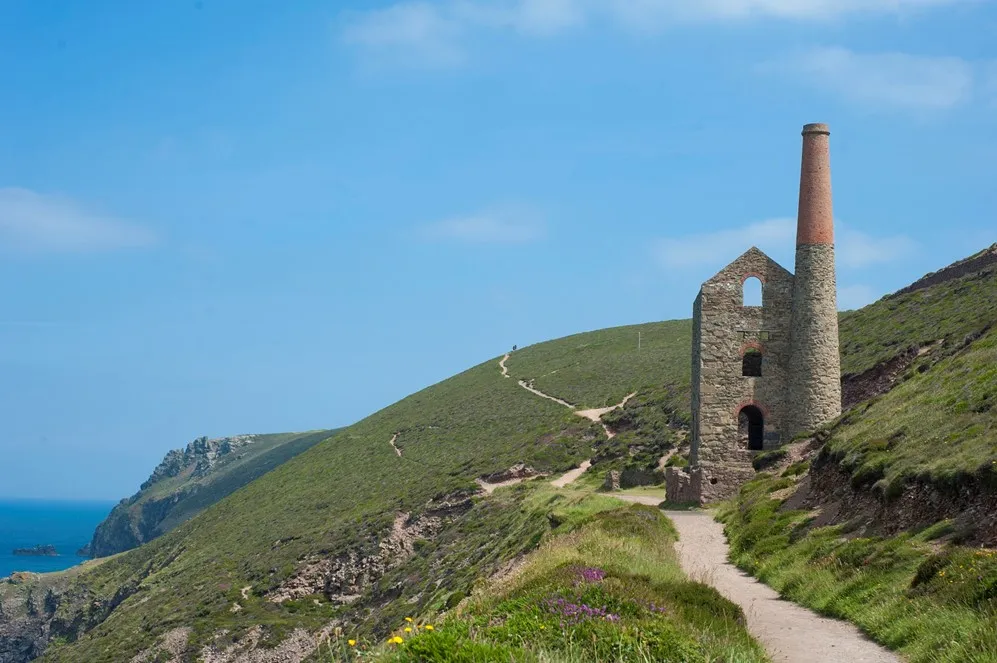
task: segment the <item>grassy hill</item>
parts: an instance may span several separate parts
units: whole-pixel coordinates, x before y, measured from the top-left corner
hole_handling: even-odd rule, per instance
[[[41,609],[54,637],[44,661],[125,661],[172,633],[183,632],[186,652],[233,651],[248,641],[260,647],[299,645],[332,624],[364,638],[385,637],[405,615],[429,615],[453,608],[482,580],[551,537],[567,498],[558,494],[532,498],[513,490],[482,497],[474,480],[522,463],[542,472],[560,472],[600,454],[608,465],[636,451],[650,456],[677,443],[688,420],[690,322],[674,321],[590,332],[521,349],[506,362],[511,378],[502,377],[497,357],[415,394],[318,443],[154,541],[80,574]],[[841,315],[843,371],[855,377],[873,373],[897,356],[933,343],[931,351],[901,368],[897,381],[917,385],[933,398],[931,376],[959,358],[982,361],[987,350],[983,330],[996,319],[997,276],[990,272],[939,283]],[[602,427],[518,386],[520,379],[579,408],[608,407],[636,391],[638,396],[605,418],[621,433],[610,443]],[[879,452],[870,432],[833,438],[828,449],[847,449],[840,465],[858,471]],[[922,471],[941,456],[929,442],[912,444],[909,457],[891,453],[880,478]],[[954,455],[944,471],[977,470],[990,438],[979,432],[981,444],[958,442],[968,453]],[[882,397],[865,408],[888,419],[891,400]],[[951,376],[975,372],[975,362],[960,370],[953,362]],[[931,430],[907,431],[906,442]],[[924,407],[950,408],[943,400]],[[952,394],[966,391],[953,381]]]
[[[120,502],[97,528],[90,545],[90,556],[103,557],[132,549],[165,533],[236,490],[332,435],[332,429],[297,433],[250,435],[210,440],[203,438],[191,443],[185,450],[172,450],[135,495]]]

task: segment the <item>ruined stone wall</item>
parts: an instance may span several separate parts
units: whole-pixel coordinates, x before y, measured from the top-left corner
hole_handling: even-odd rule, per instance
[[[670,467],[665,471],[666,495],[666,501],[677,504],[700,503],[701,499],[701,489],[702,471],[696,467],[687,470]]]
[[[790,338],[794,277],[756,248],[752,248],[703,285],[694,308],[693,431],[691,463],[702,471],[701,500],[706,502],[727,497],[754,474],[746,440],[738,432],[738,416],[744,405],[756,405],[764,416],[764,449],[780,446],[786,417],[786,388],[789,370]],[[762,280],[763,298],[762,306],[747,307],[743,305],[743,282],[752,275]],[[742,377],[742,355],[749,347],[762,351],[762,377]]]

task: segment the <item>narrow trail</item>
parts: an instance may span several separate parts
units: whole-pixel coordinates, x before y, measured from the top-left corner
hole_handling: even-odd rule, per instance
[[[605,424],[601,420],[602,416],[617,409],[623,408],[629,400],[636,396],[637,392],[633,392],[625,397],[621,402],[615,405],[607,407],[584,410],[576,410],[575,414],[590,420],[601,425],[609,439],[614,438],[616,434]]]
[[[562,488],[572,483],[584,473],[591,465],[591,460],[587,460],[582,462],[579,467],[569,471],[557,479],[550,482],[554,487]]]
[[[636,396],[637,392],[630,393],[619,403],[612,406],[582,410],[562,399],[547,394],[534,387],[532,381],[518,380],[519,386],[540,397],[557,403],[574,411],[576,415],[587,419],[602,426],[608,438],[612,439],[617,434],[602,422],[601,417],[610,412],[625,406],[627,402]],[[502,376],[508,378],[510,377],[506,363],[511,356],[508,352],[499,362]]]
[[[396,453],[398,457],[402,457],[402,451],[397,447],[395,443],[400,434],[396,433],[392,437],[389,443]]]
[[[745,614],[749,631],[766,649],[774,662],[783,663],[901,663],[903,659],[870,640],[850,623],[821,616],[810,610],[790,601],[781,599],[776,591],[728,563],[728,546],[721,526],[709,513],[690,511],[665,511],[666,515],[673,521],[679,533],[679,540],[676,546],[682,568],[690,578],[713,586],[725,597],[741,606]],[[625,501],[656,506],[661,502],[661,498],[650,496],[612,495]]]
[[[536,395],[557,403],[570,409],[575,410],[575,406],[561,399],[546,394],[535,388],[524,380],[519,380],[518,384],[525,389]]]

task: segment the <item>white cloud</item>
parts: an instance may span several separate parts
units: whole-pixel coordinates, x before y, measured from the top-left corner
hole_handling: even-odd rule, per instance
[[[156,242],[155,236],[149,229],[81,208],[78,203],[62,197],[40,194],[23,188],[0,188],[0,247],[29,252],[44,252],[63,253],[104,251],[148,246]]]
[[[837,290],[837,299],[838,309],[842,311],[858,309],[870,304],[878,299],[876,292],[872,287],[862,284],[847,286],[839,286]]]
[[[475,29],[506,30],[528,35],[548,36],[590,25],[610,24],[635,32],[654,32],[682,23],[763,19],[802,21],[824,21],[864,14],[902,14],[934,8],[976,2],[981,0],[519,0],[445,0],[435,3],[418,0],[406,0],[378,10],[348,14],[342,37],[346,43],[363,47],[369,53],[392,53],[406,56],[405,63],[414,64],[413,57],[431,65],[453,65],[462,61],[462,49],[469,32]]]
[[[749,224],[745,227],[657,240],[653,248],[655,254],[663,266],[672,269],[723,264],[732,260],[752,246],[756,246],[774,258],[786,252],[787,248],[793,246],[796,224],[792,219],[777,218]]]
[[[428,239],[457,241],[466,243],[485,244],[502,244],[529,243],[543,238],[546,233],[545,225],[529,213],[492,212],[484,214],[453,218],[430,224],[422,228],[422,235]]]
[[[796,220],[787,218],[774,218],[742,227],[686,236],[659,239],[653,245],[653,252],[660,263],[669,270],[693,267],[722,267],[752,246],[756,246],[792,272],[796,230]],[[857,269],[904,259],[916,251],[917,245],[912,239],[904,235],[876,237],[835,220],[835,245],[836,261],[840,267]]]
[[[848,226],[843,226],[839,223],[836,231],[835,246],[836,258],[839,263],[846,267],[859,268],[896,261],[909,256],[915,252],[917,248],[916,241],[905,235],[898,235],[882,237],[874,237],[861,231],[855,230]]]
[[[932,57],[899,53],[857,53],[844,48],[830,47],[816,49],[789,57],[784,62],[764,64],[760,70],[784,72],[799,78],[801,82],[858,105],[891,110],[945,110],[964,104],[972,97],[976,74],[973,64],[956,57]]]
[[[384,9],[353,14],[346,24],[341,35],[344,42],[375,54],[398,58],[399,62],[413,65],[448,66],[459,64],[463,58],[458,42],[464,27],[464,23],[450,12],[428,2],[408,2],[392,5]]]

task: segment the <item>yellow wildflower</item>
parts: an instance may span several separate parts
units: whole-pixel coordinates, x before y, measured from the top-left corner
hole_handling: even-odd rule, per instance
[[[412,631],[412,628],[408,627],[407,626],[404,630],[404,632],[409,633],[413,632]]]
[[[353,647],[354,646],[356,645],[356,640],[352,639],[349,639],[348,642],[349,646]]]
[[[433,631],[434,629],[435,628],[431,625],[425,625],[425,627],[424,628],[429,631]]]
[[[402,638],[398,636],[395,636],[389,640],[389,643],[398,644],[400,644],[404,642]]]
[[[414,620],[410,617],[404,617],[405,621],[410,623]]]

